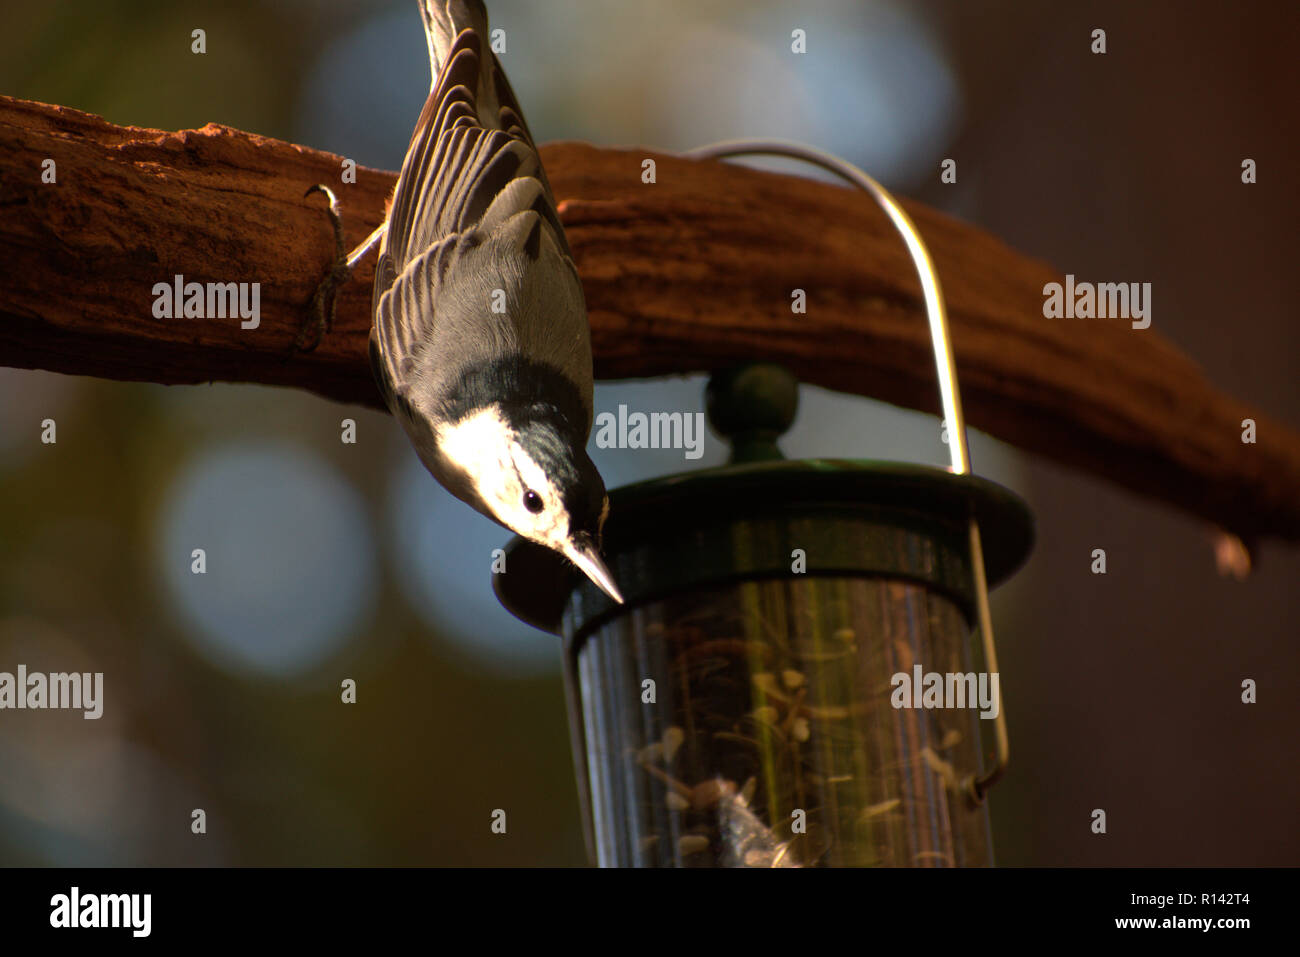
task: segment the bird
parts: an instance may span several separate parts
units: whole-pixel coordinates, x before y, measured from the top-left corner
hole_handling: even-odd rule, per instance
[[[386,404],[403,427],[424,467],[452,494],[498,524],[567,558],[617,604],[624,600],[600,552],[609,500],[603,479],[585,449],[593,421],[593,365],[585,300],[574,261],[540,157],[515,95],[489,43],[487,10],[481,0],[418,0],[434,79],[409,145],[384,220],[361,245],[344,259],[338,203],[328,186],[311,187],[328,195],[337,248],[336,260],[312,302],[323,330],[333,316],[333,291],[370,250],[378,245],[369,347],[370,365]]]

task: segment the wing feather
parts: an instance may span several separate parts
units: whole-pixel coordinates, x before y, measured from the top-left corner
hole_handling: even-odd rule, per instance
[[[571,255],[534,142],[504,72],[486,44],[486,14],[479,0],[425,0],[421,4],[435,76],[406,153],[391,207],[376,273],[371,354],[377,379],[390,395],[409,403],[428,347],[435,337],[434,323],[439,294],[448,292],[444,280],[455,262],[489,239],[509,241],[520,256],[536,260],[542,246],[539,229],[549,233],[550,244],[572,270]],[[530,211],[538,215],[525,222],[518,217]]]

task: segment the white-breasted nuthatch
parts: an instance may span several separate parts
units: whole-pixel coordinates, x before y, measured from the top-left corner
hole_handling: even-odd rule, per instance
[[[406,154],[385,222],[359,248],[336,264],[313,302],[323,329],[333,308],[333,288],[375,243],[379,243],[369,345],[372,368],[387,405],[406,430],[423,464],[445,488],[486,516],[518,534],[565,555],[616,602],[623,600],[598,550],[609,501],[602,478],[585,450],[593,419],[593,367],[584,295],[538,153],[505,74],[488,44],[487,15],[481,0],[420,0],[434,80]],[[327,193],[341,254],[337,203],[327,188],[313,187]]]

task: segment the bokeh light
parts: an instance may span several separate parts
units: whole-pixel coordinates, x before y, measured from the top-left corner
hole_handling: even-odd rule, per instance
[[[185,634],[204,657],[227,669],[280,677],[299,675],[336,653],[375,599],[375,549],[363,501],[356,491],[322,459],[286,444],[257,443],[222,446],[202,454],[176,479],[161,509],[156,557],[168,590],[188,625]],[[206,574],[193,573],[193,550],[205,549]]]
[[[579,139],[607,145],[638,143],[658,149],[680,151],[741,136],[802,140],[851,158],[881,179],[905,185],[929,176],[956,127],[962,110],[959,87],[931,26],[898,3],[837,0],[799,8],[714,6],[675,0],[646,5],[601,5],[579,0],[506,0],[491,4],[491,25],[505,31],[506,51],[500,55],[515,88],[529,90],[527,116],[537,139]],[[402,6],[362,20],[320,52],[304,85],[298,139],[344,153],[364,164],[397,169],[429,84],[423,38]],[[791,52],[791,31],[805,30],[810,55]],[[793,169],[801,175],[823,175],[807,166]],[[636,43],[596,39],[636,36]]]

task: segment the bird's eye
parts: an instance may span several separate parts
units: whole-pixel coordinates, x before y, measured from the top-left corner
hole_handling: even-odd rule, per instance
[[[529,511],[535,514],[541,512],[543,508],[543,503],[541,495],[530,489],[525,491],[523,498],[523,504]]]

